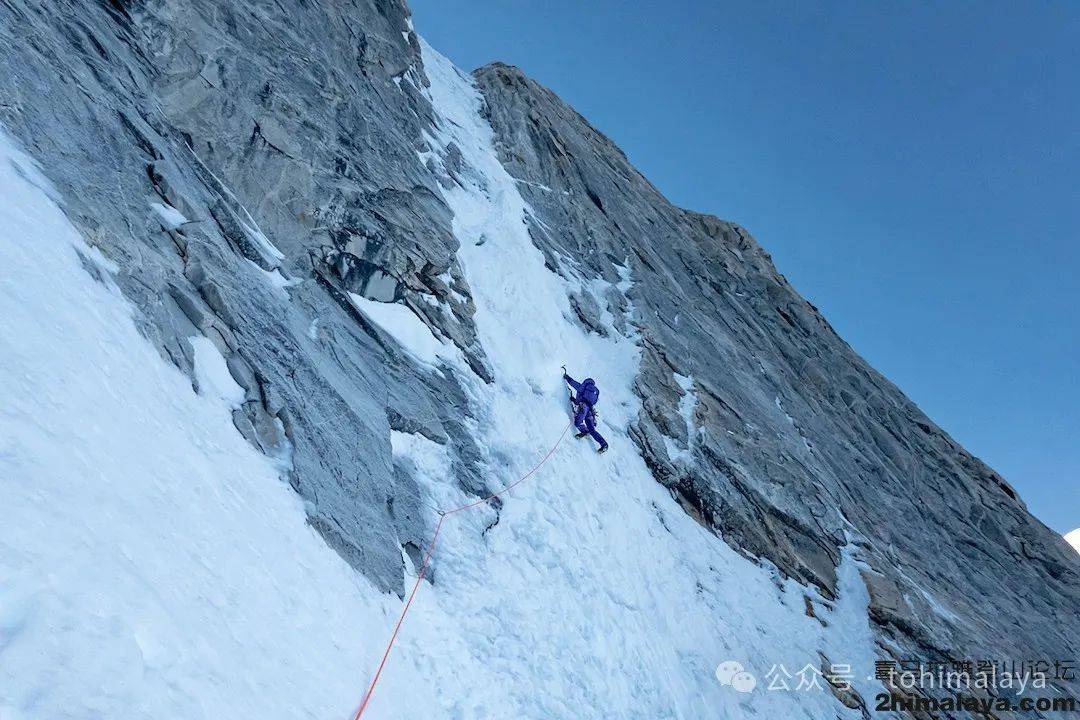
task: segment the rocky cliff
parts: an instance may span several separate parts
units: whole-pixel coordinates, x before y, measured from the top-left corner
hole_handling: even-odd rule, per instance
[[[805,588],[807,613],[836,602],[845,547],[857,551],[879,658],[1068,660],[1080,645],[1080,561],[1061,539],[1033,518],[1005,479],[963,449],[850,348],[778,272],[747,231],[733,223],[672,206],[631,164],[615,144],[552,93],[511,66],[493,63],[472,74],[501,169],[483,169],[431,84],[431,67],[403,4],[394,0],[248,3],[184,0],[41,3],[0,0],[0,122],[40,162],[83,238],[119,268],[113,279],[136,310],[138,328],[168,362],[194,378],[193,335],[211,339],[245,396],[231,416],[237,432],[274,461],[305,503],[308,522],[348,564],[380,590],[403,593],[403,570],[418,559],[434,524],[422,467],[395,450],[390,438],[417,437],[443,448],[447,477],[469,497],[492,490],[491,468],[508,461],[481,438],[491,412],[484,388],[498,388],[516,368],[476,316],[500,306],[474,290],[482,254],[500,242],[486,224],[469,237],[455,192],[494,197],[502,171],[517,184],[525,230],[552,281],[566,289],[567,321],[594,341],[636,347],[625,443],[616,453],[638,455],[655,481],[703,528],[689,553],[720,542]],[[401,307],[461,360],[423,362],[364,303]],[[509,259],[489,270],[514,282],[518,267]],[[1063,680],[1062,690],[1080,695],[1080,685]],[[500,520],[498,503],[484,532]]]
[[[839,549],[850,536],[865,549],[869,569],[863,572],[884,652],[897,658],[1070,657],[1077,645],[1077,562],[1061,538],[1033,517],[1007,481],[965,450],[859,356],[835,332],[814,306],[799,296],[745,229],[726,221],[671,206],[608,139],[559,98],[512,67],[497,62],[476,70],[503,160],[535,211],[532,238],[551,257],[573,257],[597,276],[612,278],[628,262],[639,280],[631,296],[645,349],[636,386],[643,408],[633,436],[657,480],[671,489],[691,514],[740,549],[775,562],[783,570],[832,593]],[[684,394],[676,375],[694,377],[696,437],[688,439],[677,408]],[[574,300],[582,322],[600,333],[595,314],[612,300],[584,292]],[[670,444],[691,454],[673,457]]]

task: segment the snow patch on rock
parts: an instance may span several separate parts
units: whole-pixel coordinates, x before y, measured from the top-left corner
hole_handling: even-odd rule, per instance
[[[1064,539],[1080,554],[1080,528],[1078,528],[1064,535]]]
[[[229,372],[225,359],[212,341],[203,336],[196,336],[189,339],[194,352],[194,371],[199,393],[203,395],[225,403],[228,407],[237,407],[244,401],[245,391],[234,379]]]
[[[429,326],[404,304],[371,300],[355,293],[349,293],[349,297],[357,309],[372,320],[375,324],[398,342],[414,359],[428,366],[435,366],[440,358],[457,358],[458,352],[453,344],[436,337]]]
[[[151,207],[159,219],[166,230],[173,230],[187,223],[188,219],[176,208],[170,205],[159,202],[150,202]]]

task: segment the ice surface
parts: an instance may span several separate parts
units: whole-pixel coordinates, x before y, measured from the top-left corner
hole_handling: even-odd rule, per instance
[[[672,460],[676,460],[686,463],[692,462],[696,430],[693,419],[693,413],[698,401],[693,378],[676,373],[674,377],[683,394],[679,401],[679,412],[686,426],[688,442],[686,447],[682,447],[671,438],[664,436],[664,440],[667,453]]]

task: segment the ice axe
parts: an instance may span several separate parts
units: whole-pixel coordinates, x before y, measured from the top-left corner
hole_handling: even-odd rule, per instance
[[[568,396],[572,411],[576,411],[576,405],[574,395],[572,390],[567,386]],[[564,363],[561,367],[564,374],[564,379],[567,375],[567,369]]]

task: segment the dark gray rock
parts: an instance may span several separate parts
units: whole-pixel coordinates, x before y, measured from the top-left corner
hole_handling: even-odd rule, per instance
[[[874,570],[864,573],[883,652],[900,658],[1072,658],[1080,644],[1080,562],[1059,537],[1030,515],[1014,491],[1001,477],[965,451],[840,339],[816,309],[799,296],[746,231],[735,224],[671,206],[610,141],[552,93],[511,67],[497,62],[475,71],[503,162],[535,213],[532,235],[554,269],[573,280],[563,257],[614,283],[626,257],[634,283],[624,301],[606,299],[610,311],[632,302],[644,350],[636,388],[644,407],[632,435],[652,472],[693,516],[741,551],[774,562],[783,572],[818,586],[827,597],[834,593],[838,549],[853,537]],[[664,438],[681,447],[688,441],[675,373],[692,378],[695,392],[693,463],[672,462]],[[574,306],[583,327],[596,331],[596,311],[578,298]]]
[[[401,2],[275,3],[188,1],[89,3],[0,2],[0,122],[38,158],[61,193],[67,214],[93,244],[122,269],[115,281],[138,310],[138,325],[170,362],[191,373],[190,335],[204,334],[217,344],[247,399],[234,413],[234,425],[258,448],[287,464],[290,484],[309,501],[310,521],[345,558],[380,587],[402,592],[402,545],[420,542],[430,530],[405,499],[419,496],[413,479],[393,466],[389,441],[390,424],[449,444],[465,487],[483,487],[467,460],[475,450],[461,423],[470,411],[441,401],[461,394],[451,380],[412,366],[399,349],[350,306],[346,291],[426,309],[420,317],[458,344],[478,369],[487,364],[475,336],[468,288],[455,266],[456,241],[435,179],[416,159],[432,114],[418,87],[425,83],[406,7]],[[150,207],[155,202],[176,209],[187,221],[170,228]],[[274,270],[294,284],[282,291],[266,273]],[[440,313],[418,295],[434,297]]]
[[[472,321],[474,306],[440,190],[468,170],[452,147],[437,167],[419,162],[432,121],[418,45],[402,0],[250,3],[233,0],[173,0],[100,2],[0,0],[0,121],[43,165],[75,226],[120,269],[115,281],[136,309],[138,326],[167,360],[192,373],[190,337],[202,333],[217,345],[246,394],[232,421],[249,442],[280,462],[292,487],[308,501],[309,521],[343,557],[381,588],[402,592],[403,551],[416,564],[430,534],[412,467],[391,455],[390,430],[422,435],[448,449],[455,480],[470,494],[485,494],[484,453],[467,430],[475,410],[455,374],[421,367],[349,301],[348,293],[405,305],[437,334],[458,345],[478,378],[494,379]],[[575,317],[590,332],[638,336],[643,358],[636,386],[643,408],[631,434],[649,468],[689,514],[741,552],[834,595],[839,548],[850,539],[860,547],[882,654],[930,658],[1068,659],[1080,644],[1080,562],[1064,542],[1031,516],[1008,483],[958,445],[840,339],[817,310],[798,295],[744,228],[670,205],[611,141],[548,91],[507,65],[494,64],[475,72],[504,163],[532,207],[529,230],[549,269],[582,286],[571,299]],[[183,222],[167,222],[152,203],[179,211]],[[679,406],[690,397],[690,428]]]

